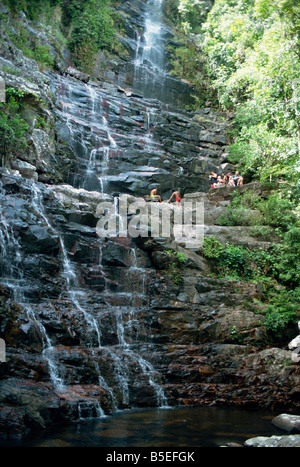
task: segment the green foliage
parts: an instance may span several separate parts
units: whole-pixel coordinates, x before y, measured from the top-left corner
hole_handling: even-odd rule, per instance
[[[182,276],[181,278],[182,271],[182,267],[186,261],[187,259],[186,255],[182,252],[178,251],[175,251],[171,249],[166,249],[165,252],[170,256],[172,260],[169,264],[165,272],[166,275],[170,276],[172,281],[176,284],[179,285],[182,281]]]
[[[23,51],[24,55],[37,61],[41,68],[54,67],[54,58],[50,50],[49,46],[41,44],[39,39],[36,37],[31,35],[22,25],[22,24],[16,21],[15,24],[16,28],[18,28],[18,34],[13,34],[9,32],[9,36],[12,41],[17,47]]]
[[[261,305],[263,305],[266,318],[264,323],[272,338],[282,340],[286,334],[287,328],[290,324],[295,322],[300,309],[300,226],[293,225],[286,233],[282,243],[274,245],[268,249],[261,248],[253,250],[244,247],[227,244],[223,245],[214,237],[204,238],[203,249],[204,256],[211,261],[217,274],[228,279],[244,280],[259,284],[262,294]],[[238,335],[232,331],[232,338],[236,339]]]
[[[267,199],[265,203],[262,203],[261,208],[264,218],[265,224],[280,228],[283,231],[287,231],[296,221],[296,214],[292,211],[292,207],[291,202],[287,199],[282,198],[277,195],[272,195]]]
[[[223,110],[235,111],[232,135],[232,144],[229,150],[230,161],[238,166],[244,176],[245,181],[256,180],[288,180],[296,184],[299,178],[300,154],[300,86],[299,82],[300,70],[300,9],[297,0],[218,0],[214,2],[190,0],[166,0],[165,10],[184,35],[186,46],[178,47],[173,56],[174,73],[178,76],[183,76],[192,83],[200,96],[196,104],[201,107],[207,101]]]
[[[171,64],[173,68],[170,73],[180,78],[183,78],[193,85],[194,89],[195,109],[207,106],[207,102],[212,103],[217,102],[216,90],[212,87],[210,78],[207,71],[206,58],[201,48],[201,39],[199,39],[202,31],[202,26],[213,3],[213,0],[166,0],[164,4],[165,14],[173,26],[177,26],[180,46],[170,45]]]
[[[246,226],[263,225],[264,221],[262,214],[243,207],[241,207],[234,209],[230,208],[221,215],[218,220],[219,225],[237,226],[238,225]]]
[[[179,267],[175,264],[177,263],[171,263],[168,268],[167,274],[170,275],[171,279],[174,283],[178,285],[182,283],[181,271]]]
[[[63,19],[65,26],[73,28],[70,40],[70,47],[75,57],[75,62],[78,67],[87,70],[93,66],[95,55],[98,49],[109,49],[112,47],[116,32],[112,15],[112,11],[109,7],[109,0],[90,0],[86,1],[80,0],[66,0],[64,4],[64,12]]]
[[[210,100],[215,101],[216,97],[215,91],[212,87],[206,70],[205,59],[201,53],[199,48],[193,39],[190,39],[185,46],[176,47],[173,51],[171,62],[173,68],[170,73],[170,74],[181,78],[182,77],[194,86],[195,92],[196,108],[203,107],[205,106],[206,101]]]
[[[165,0],[163,4],[163,5],[165,16],[169,21],[172,25],[174,25],[178,27],[180,27],[181,23],[180,22],[180,17],[178,8],[179,4],[179,0]]]
[[[187,259],[186,255],[182,252],[175,251],[170,249],[167,249],[166,252],[170,255],[177,259],[179,263],[185,263]]]
[[[238,334],[238,331],[236,325],[232,326],[230,333],[231,337],[231,340],[235,343],[242,343],[243,341],[243,336]]]
[[[54,57],[51,55],[49,47],[45,45],[36,44],[33,51],[33,57],[37,62],[43,66],[48,67],[53,67],[54,63]]]
[[[165,0],[164,8],[166,16],[169,20],[183,31],[183,32],[196,34],[201,32],[201,25],[205,20],[209,11],[213,4],[213,0]]]
[[[110,8],[110,0],[13,0],[5,0],[7,4],[14,13],[23,10],[32,21],[41,22],[51,26],[51,33],[47,33],[54,42],[56,47],[61,53],[66,44],[70,47],[76,66],[84,71],[90,72],[93,68],[96,54],[99,49],[114,50],[119,51],[121,45],[115,44],[116,28],[121,29],[122,18]],[[49,48],[35,37],[31,37],[26,29],[20,28],[17,36],[11,33],[11,38],[18,47],[29,57],[34,59],[44,67],[51,67],[55,64]]]
[[[242,277],[248,275],[247,264],[247,253],[243,247],[226,244],[226,248],[224,250],[222,254],[221,261],[222,268],[230,275],[237,275]]]
[[[202,247],[204,256],[209,259],[219,260],[221,258],[225,248],[223,244],[218,241],[216,237],[212,236],[213,237],[205,237],[203,243]]]
[[[182,27],[186,32],[200,33],[202,24],[206,18],[209,11],[212,6],[213,2],[208,0],[179,0],[178,9],[182,26]]]
[[[271,241],[273,237],[274,231],[274,230],[272,227],[264,225],[254,225],[250,230],[251,237],[252,236],[265,241]]]
[[[290,291],[288,292],[284,289],[278,293],[271,295],[269,304],[267,306],[265,311],[266,313],[265,325],[268,331],[278,339],[283,339],[288,325],[296,322],[297,316],[297,311],[299,311],[299,289],[295,291]]]
[[[249,190],[244,192],[243,194],[235,193],[233,195],[232,203],[228,206],[226,210],[219,218],[218,223],[221,225],[235,226],[233,225],[246,226],[251,226],[255,227],[262,226],[276,228],[277,233],[281,235],[297,223],[297,216],[294,210],[294,202],[284,193],[272,193],[267,199],[263,199],[254,191]],[[270,234],[271,230],[267,228],[267,232]]]
[[[17,12],[21,10],[25,12],[31,20],[36,21],[40,21],[46,18],[50,19],[54,7],[62,4],[62,0],[5,0],[5,3],[9,6],[12,11]]]
[[[231,335],[231,337],[234,342],[237,341],[238,337],[237,329],[236,326],[233,326],[230,333]]]
[[[5,166],[9,159],[12,153],[16,154],[20,150],[25,149],[27,145],[25,136],[28,129],[28,126],[24,119],[21,118],[19,111],[22,106],[22,100],[24,96],[23,92],[17,89],[11,88],[6,88],[6,102],[0,104],[0,147],[1,165]]]
[[[295,0],[270,2],[266,0],[217,0],[204,27],[204,49],[208,59],[211,77],[218,92],[220,106],[226,109],[234,110],[236,114],[234,122],[236,126],[235,142],[230,149],[231,162],[239,164],[244,175],[249,179],[253,177],[262,180],[283,178],[291,180],[298,176],[295,168],[299,162],[300,133],[297,115],[299,111],[299,101],[295,87],[300,71],[300,64],[295,26],[299,19],[299,9]]]
[[[202,247],[203,253],[206,258],[214,261],[218,273],[224,276],[237,277],[241,277],[248,276],[247,259],[247,252],[243,247],[231,245],[227,243],[225,246],[214,237],[205,237]]]

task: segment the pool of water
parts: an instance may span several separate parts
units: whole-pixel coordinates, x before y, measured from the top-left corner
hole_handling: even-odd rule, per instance
[[[223,446],[229,443],[237,443],[243,445],[244,441],[252,437],[284,434],[272,425],[271,421],[277,414],[267,412],[257,411],[203,407],[198,408],[182,407],[183,408],[159,409],[142,409],[119,412],[113,415],[104,418],[76,423],[44,432],[29,438],[24,441],[0,441],[0,446],[55,447],[187,447],[214,447]]]

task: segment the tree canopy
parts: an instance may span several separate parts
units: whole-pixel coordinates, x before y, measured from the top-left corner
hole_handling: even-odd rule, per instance
[[[210,1],[184,0],[167,0],[179,27],[193,44],[189,49],[193,56],[192,64],[202,62],[202,67],[193,66],[194,77],[190,72],[189,77],[196,85],[209,77],[210,85],[215,91],[215,105],[224,110],[233,111],[235,115],[234,122],[233,143],[230,149],[231,161],[240,165],[247,180],[283,179],[295,182],[299,179],[300,163],[299,157],[300,145],[300,43],[299,39],[300,11],[298,0],[216,0],[209,12]],[[183,56],[182,51],[177,51],[177,57]],[[175,2],[177,6],[177,15],[174,14]]]

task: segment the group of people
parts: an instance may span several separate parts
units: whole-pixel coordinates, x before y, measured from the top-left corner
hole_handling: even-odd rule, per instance
[[[211,183],[211,188],[215,188],[223,186],[239,186],[243,185],[243,178],[237,170],[233,176],[231,173],[224,174],[224,173],[220,176],[216,173],[212,171],[209,176],[209,179]],[[175,197],[175,203],[178,204],[181,202],[181,196],[179,191],[174,191],[171,196],[167,201],[169,203]],[[153,188],[150,193],[150,199],[157,199],[162,202],[161,196],[157,194],[157,188]]]
[[[178,204],[181,202],[181,196],[179,192],[178,191],[174,191],[171,196],[167,202],[169,202],[171,201],[174,196],[175,198],[175,203]],[[157,188],[154,188],[150,193],[150,198],[155,199],[157,198],[160,201],[158,202],[162,202],[161,196],[157,195]]]
[[[209,176],[209,178],[211,182],[211,188],[215,188],[223,186],[238,186],[243,185],[243,178],[239,173],[237,170],[233,176],[231,173],[224,174],[223,172],[221,176],[220,176],[216,173],[212,171]]]

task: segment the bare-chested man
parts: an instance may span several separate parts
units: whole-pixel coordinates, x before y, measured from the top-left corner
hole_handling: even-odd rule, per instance
[[[161,196],[157,195],[157,188],[156,188],[152,190],[151,190],[150,194],[150,198],[158,198],[161,203]]]

